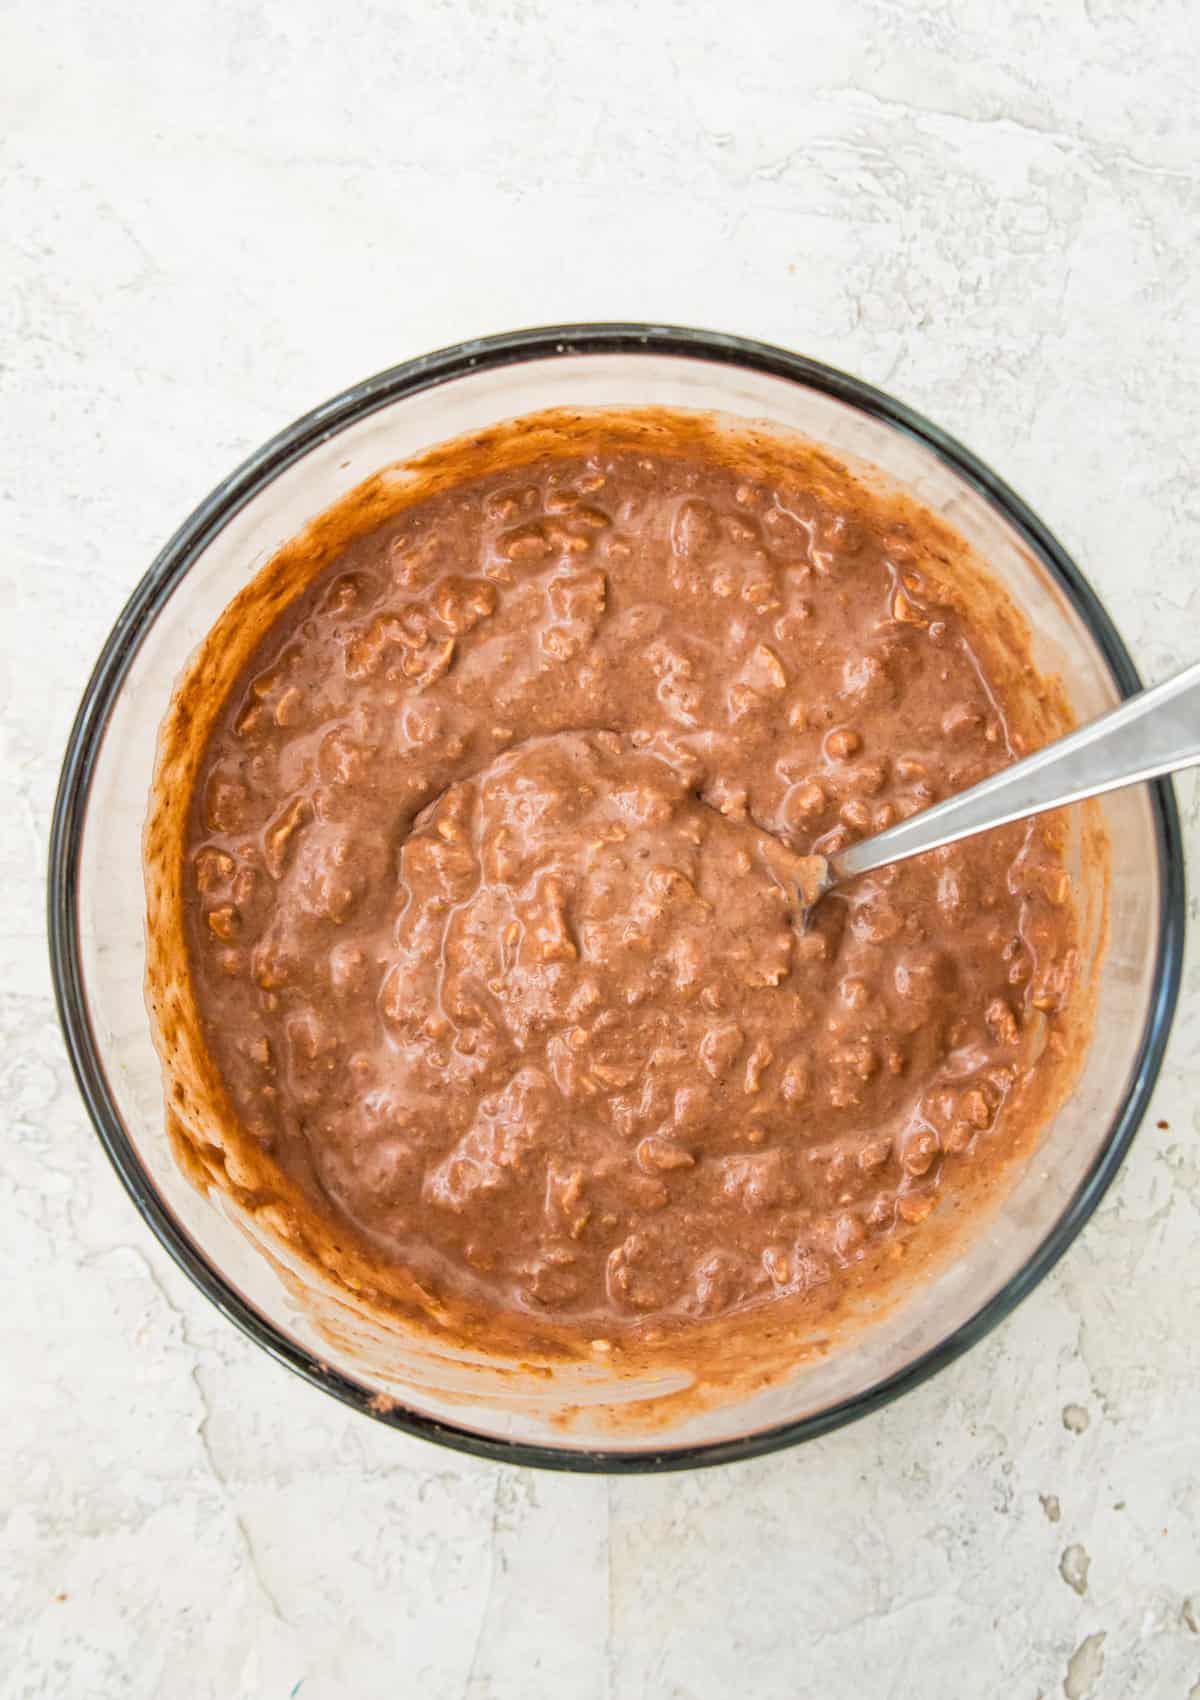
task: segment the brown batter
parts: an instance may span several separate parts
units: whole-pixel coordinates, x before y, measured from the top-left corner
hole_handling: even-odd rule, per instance
[[[223,702],[202,755],[188,817],[184,892],[191,978],[206,1048],[252,1149],[331,1234],[415,1275],[425,1291],[481,1309],[615,1334],[637,1322],[715,1318],[786,1295],[828,1294],[858,1278],[982,1166],[999,1166],[1027,1135],[1073,983],[1074,910],[1052,825],[1014,826],[861,879],[822,900],[807,931],[798,927],[800,856],[831,852],[972,783],[1010,760],[1023,741],[1014,684],[995,672],[995,647],[946,580],[946,531],[928,515],[876,501],[839,469],[770,479],[688,438],[633,447],[597,423],[587,442],[441,488],[355,540],[281,611]]]

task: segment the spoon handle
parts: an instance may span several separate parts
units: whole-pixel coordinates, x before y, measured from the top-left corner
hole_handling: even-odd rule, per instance
[[[1129,698],[1113,710],[972,787],[828,858],[830,877],[839,881],[950,843],[967,836],[1086,798],[1200,763],[1200,663],[1195,663],[1166,681]]]

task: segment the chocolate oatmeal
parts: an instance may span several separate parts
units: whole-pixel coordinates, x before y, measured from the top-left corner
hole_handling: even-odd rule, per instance
[[[446,478],[353,537],[286,599],[214,711],[188,805],[183,882],[188,970],[203,1044],[255,1176],[249,1192],[298,1200],[321,1232],[413,1277],[437,1300],[610,1336],[652,1322],[673,1328],[889,1275],[888,1247],[931,1229],[926,1219],[1025,1143],[1062,1048],[1053,1041],[1072,994],[1075,921],[1053,822],[1014,826],[863,877],[826,897],[801,927],[801,858],[829,853],[966,787],[1012,759],[1031,739],[1030,683],[955,582],[952,534],[919,508],[879,498],[820,455],[787,471],[665,417],[650,434],[596,420],[529,458]]]

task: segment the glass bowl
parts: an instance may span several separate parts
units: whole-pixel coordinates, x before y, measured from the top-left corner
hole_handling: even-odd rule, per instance
[[[788,352],[721,334],[647,325],[580,325],[534,330],[473,341],[405,363],[353,387],[280,433],[220,485],[165,546],[119,617],[87,687],[67,749],[52,827],[49,869],[49,940],[60,1016],[79,1085],[102,1142],[141,1213],[173,1257],[222,1312],[279,1361],[355,1408],[409,1432],[503,1461],[582,1470],[631,1471],[705,1465],[757,1454],[813,1436],[880,1406],[946,1364],[1006,1315],[1060,1258],[1109,1186],[1144,1112],[1160,1065],[1177,995],[1185,915],[1179,828],[1171,787],[1163,782],[1110,795],[1099,804],[1112,849],[1109,934],[1098,977],[1094,1034],[1077,1083],[1007,1196],[959,1254],[849,1342],[754,1395],[659,1428],[620,1419],[631,1388],[615,1389],[598,1365],[570,1371],[556,1384],[403,1338],[396,1329],[323,1327],[317,1276],[263,1250],[227,1199],[195,1189],[177,1165],[166,1130],[161,1077],[145,1005],[141,841],[159,726],[184,662],[243,584],[306,523],[374,471],[452,437],[546,407],[667,405],[771,421],[830,447],[842,460],[876,466],[964,535],[1030,622],[1039,670],[1059,676],[1076,715],[1091,718],[1140,686],[1130,657],[1088,582],[1023,502],[963,447],[901,404],[845,374]]]

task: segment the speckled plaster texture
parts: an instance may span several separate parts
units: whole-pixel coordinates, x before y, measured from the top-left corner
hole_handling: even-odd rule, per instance
[[[1177,1028],[1155,1104],[1116,1187],[1058,1271],[986,1343],[895,1407],[795,1452],[691,1477],[605,1481],[501,1469],[433,1449],[351,1415],[272,1364],[209,1307],[152,1240],[98,1150],[70,1079],[51,1004],[41,920],[44,851],[59,757],[82,683],[112,619],[163,538],[217,479],[276,427],[362,374],[464,336],[536,322],[623,316],[713,325],[785,343],[861,373],[936,417],[1012,479],[1086,566],[1150,678],[1200,653],[1200,192],[1197,19],[1191,0],[842,0],[842,4],[402,4],[233,3],[182,7],[44,0],[0,17],[2,780],[3,989],[0,993],[2,1368],[0,1697],[340,1700],[414,1695],[424,1700],[723,1700],[1200,1698],[1199,1119],[1200,976],[1193,951]],[[1200,848],[1200,790],[1190,776],[1178,786],[1190,851]]]

